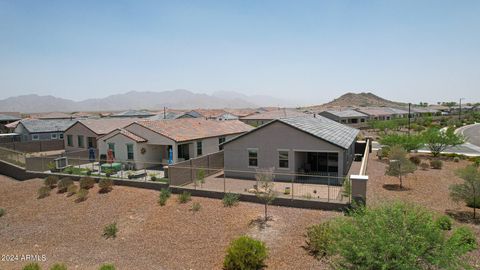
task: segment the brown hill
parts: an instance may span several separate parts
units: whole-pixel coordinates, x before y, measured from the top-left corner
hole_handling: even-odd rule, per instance
[[[322,110],[334,108],[347,107],[356,107],[377,106],[398,107],[402,107],[406,105],[404,103],[391,101],[380,97],[372,93],[368,92],[363,92],[361,93],[347,93],[327,103],[321,105],[317,105],[309,107],[308,109],[315,110]]]

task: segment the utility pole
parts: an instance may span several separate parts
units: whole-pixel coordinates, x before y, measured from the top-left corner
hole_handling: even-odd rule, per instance
[[[410,136],[410,132],[411,116],[411,103],[409,103],[408,106],[408,136]]]
[[[463,99],[465,98],[460,98],[459,101],[459,120],[462,121],[461,117],[462,111],[462,99]]]
[[[164,105],[164,114],[163,112],[164,115],[164,119],[166,119],[166,107]]]

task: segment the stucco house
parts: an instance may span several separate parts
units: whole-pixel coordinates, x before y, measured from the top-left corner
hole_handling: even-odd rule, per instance
[[[136,169],[140,169],[150,167],[155,167],[161,164],[168,164],[170,159],[169,154],[171,149],[173,164],[189,159],[219,151],[222,143],[246,132],[250,131],[252,127],[237,120],[225,121],[206,120],[199,118],[163,120],[143,120],[132,123],[120,129],[117,129],[99,138],[98,143],[100,154],[106,155],[109,149],[113,150],[115,161],[134,164]]]
[[[345,110],[329,110],[321,112],[319,114],[327,118],[340,123],[345,124],[358,124],[366,122],[369,116],[365,114],[351,109],[347,109]]]
[[[15,128],[14,132],[20,135],[21,141],[34,141],[57,140],[64,140],[64,131],[76,122],[73,120],[61,119],[51,120],[29,119],[24,119],[19,122]]]
[[[306,114],[302,112],[292,109],[285,109],[287,108],[282,109],[276,108],[278,109],[264,111],[257,113],[251,114],[247,116],[243,117],[240,118],[241,121],[247,124],[251,125],[255,127],[265,124],[273,120],[281,118],[293,117],[300,116],[305,116]]]
[[[274,120],[251,131],[228,141],[223,144],[224,156],[225,176],[235,178],[242,178],[253,179],[257,169],[263,169],[274,168],[275,178],[279,180],[291,180],[294,174],[301,174],[308,177],[295,177],[296,181],[303,180],[314,182],[326,182],[328,177],[332,177],[337,183],[341,182],[341,178],[347,174],[354,157],[356,136],[360,131],[318,115],[284,118]],[[322,180],[314,177],[309,178],[308,175],[329,176]]]

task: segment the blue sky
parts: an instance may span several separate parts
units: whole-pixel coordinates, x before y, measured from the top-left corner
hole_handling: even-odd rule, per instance
[[[346,92],[371,91],[385,98],[410,102],[452,100],[462,97],[469,101],[480,101],[480,1],[266,1],[261,0],[249,1],[42,1],[0,0],[0,98],[23,94],[47,94],[78,100],[131,91],[159,91],[177,89],[186,89],[196,92],[235,91],[247,94],[264,94],[311,104],[327,101]]]

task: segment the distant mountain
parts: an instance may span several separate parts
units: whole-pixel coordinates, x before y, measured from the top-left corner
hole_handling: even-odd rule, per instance
[[[253,104],[257,104],[261,106],[284,107],[293,107],[298,106],[299,102],[295,102],[295,100],[286,100],[265,95],[254,95],[250,96],[231,91],[218,91],[211,94],[215,97],[222,98],[222,99],[235,98],[240,100],[244,100],[248,102]]]
[[[382,98],[372,93],[368,92],[364,92],[360,93],[347,93],[325,104],[308,107],[308,109],[315,110],[327,109],[343,107],[358,107],[375,106],[398,107],[403,107],[407,104],[404,103],[392,101]]]
[[[0,101],[0,108],[4,111],[18,111],[27,113],[61,111],[65,112],[84,111],[115,111],[131,109],[160,109],[164,107],[182,109],[209,108],[250,108],[275,105],[285,106],[284,101],[266,96],[249,96],[233,92],[218,92],[212,95],[194,93],[187,90],[171,90],[173,91],[153,92],[145,92],[133,91],[122,94],[112,95],[104,98],[83,100],[78,102],[66,99],[59,98],[52,96],[26,95],[8,98]]]

